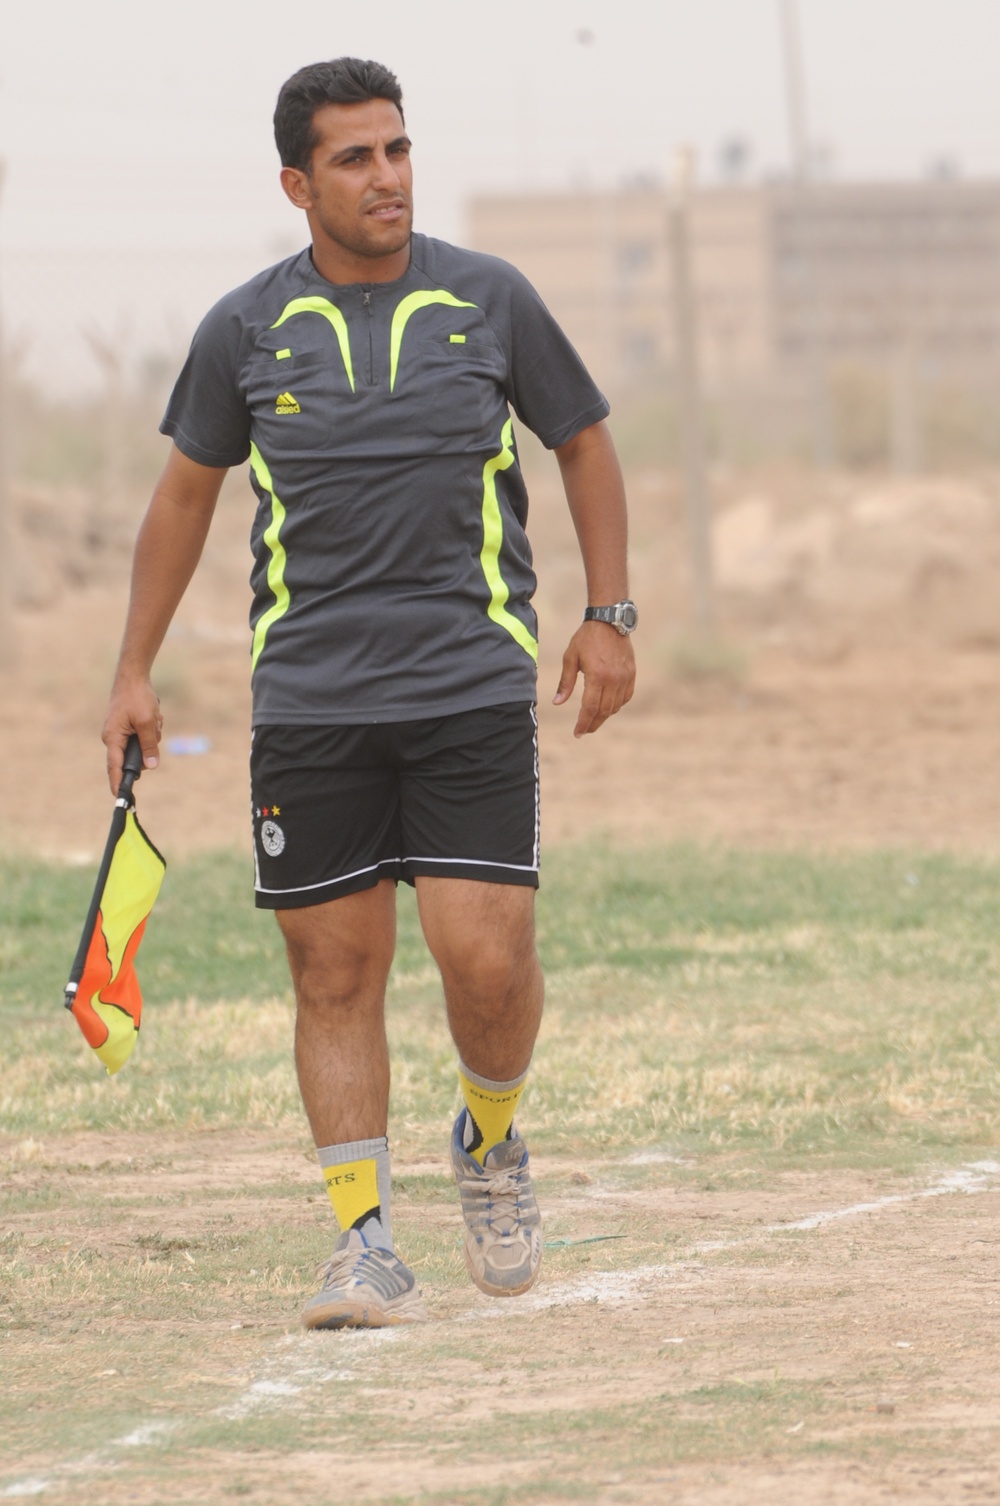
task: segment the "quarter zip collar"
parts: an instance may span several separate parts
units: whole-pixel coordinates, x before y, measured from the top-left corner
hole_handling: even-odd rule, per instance
[[[347,284],[330,283],[319,271],[313,262],[310,246],[302,252],[302,271],[309,281],[319,286],[327,297],[335,303],[349,299],[367,291],[373,294],[377,289],[394,290],[406,290],[416,275],[414,265],[414,255],[416,236],[412,236],[410,246],[410,259],[406,271],[399,278],[383,282],[358,282]]]

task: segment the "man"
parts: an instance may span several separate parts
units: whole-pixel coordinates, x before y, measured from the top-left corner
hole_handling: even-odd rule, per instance
[[[627,599],[625,503],[620,471],[603,422],[609,408],[535,293],[511,266],[413,233],[410,149],[397,79],[380,64],[345,58],[301,69],[281,89],[274,121],[284,192],[307,217],[312,246],[222,299],[200,326],[161,427],[175,442],[138,537],[126,631],[104,731],[111,787],[116,792],[127,735],[139,733],[146,768],[155,767],[162,720],[150,677],[155,656],[200,555],[226,469],[249,459],[258,508],[253,528],[253,735],[251,765],[257,905],[277,911],[297,997],[295,1059],[302,1096],[340,1232],[320,1289],[303,1311],[305,1327],[383,1326],[425,1316],[414,1276],[393,1251],[387,1130],[389,1079],[383,1000],[394,948],[396,880],[415,884],[421,925],[442,977],[465,1103],[450,1148],[466,1226],[465,1259],[474,1283],[497,1297],[526,1291],[538,1273],[542,1235],[525,1146],[513,1123],[540,1020],[543,985],[534,945],[533,912],[538,863],[534,579],[524,527],[527,505],[509,409],[555,450],[583,555],[590,608],[565,653],[556,704],[567,702],[582,671],[585,686],[575,734],[593,733],[632,696],[634,607]]]

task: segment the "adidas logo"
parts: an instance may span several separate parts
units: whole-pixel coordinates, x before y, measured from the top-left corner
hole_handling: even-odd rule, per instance
[[[285,392],[277,396],[275,411],[277,415],[292,414],[297,414],[301,412],[300,405],[290,392]]]

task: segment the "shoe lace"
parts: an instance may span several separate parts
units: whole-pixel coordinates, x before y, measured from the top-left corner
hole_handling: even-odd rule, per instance
[[[360,1284],[364,1279],[364,1265],[373,1252],[368,1248],[358,1249],[345,1248],[341,1250],[335,1250],[331,1256],[316,1268],[316,1278],[322,1281],[323,1287],[346,1287],[353,1283]]]
[[[525,1179],[524,1167],[515,1167],[477,1173],[469,1173],[461,1177],[461,1187],[476,1197],[484,1206],[485,1217],[488,1225],[503,1220],[520,1221],[520,1198]]]

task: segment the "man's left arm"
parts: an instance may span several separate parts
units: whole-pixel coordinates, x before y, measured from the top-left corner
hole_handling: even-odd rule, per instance
[[[623,478],[610,434],[603,420],[584,429],[571,440],[554,449],[581,551],[586,577],[588,606],[609,606],[627,598],[627,516]],[[570,699],[579,673],[584,675],[584,691],[574,736],[593,732],[630,700],[634,691],[635,665],[631,641],[606,622],[586,621],[576,630],[564,654],[560,682],[552,704],[561,705]]]

